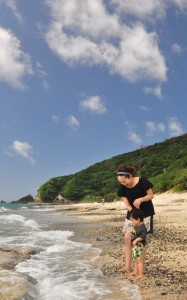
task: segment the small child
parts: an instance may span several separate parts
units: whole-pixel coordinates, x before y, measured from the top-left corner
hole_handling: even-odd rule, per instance
[[[133,247],[132,252],[132,256],[134,257],[135,261],[135,266],[134,271],[130,274],[136,276],[137,281],[138,280],[144,277],[144,273],[145,255],[145,251],[146,239],[147,231],[145,226],[143,222],[143,218],[144,218],[142,211],[139,209],[133,209],[131,212],[131,216],[130,218],[133,224],[134,228],[133,227],[131,241]]]

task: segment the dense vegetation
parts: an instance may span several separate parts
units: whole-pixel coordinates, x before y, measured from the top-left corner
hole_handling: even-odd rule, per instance
[[[141,147],[140,149],[127,153],[122,154],[95,164],[75,174],[56,177],[49,180],[38,189],[38,196],[45,202],[52,202],[58,194],[69,200],[76,201],[96,199],[97,198],[99,200],[103,198],[107,201],[111,201],[115,198],[118,185],[116,177],[116,170],[119,165],[134,165],[138,166],[138,175],[148,177],[154,185],[154,193],[163,192],[167,190],[180,191],[187,189],[187,134],[166,140],[160,143],[145,147]]]
[[[20,204],[18,203],[22,204],[25,204],[30,203],[35,201],[36,200],[32,197],[33,196],[29,194],[29,195],[23,197],[16,201],[11,201],[11,203],[13,203]]]
[[[49,180],[39,188],[38,193],[40,198],[45,202],[49,202],[53,201],[56,197],[57,195],[61,195],[64,196],[63,193],[65,187],[71,179],[72,177],[72,175],[68,175],[70,176],[60,176],[53,178]]]

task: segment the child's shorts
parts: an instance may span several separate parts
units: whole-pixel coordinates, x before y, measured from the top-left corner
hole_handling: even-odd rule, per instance
[[[144,218],[144,223],[146,227],[148,233],[153,233],[153,216],[149,216],[149,217]],[[125,221],[124,225],[123,230],[122,232],[124,233],[128,232],[131,233],[134,227],[132,221],[126,218],[125,217]]]

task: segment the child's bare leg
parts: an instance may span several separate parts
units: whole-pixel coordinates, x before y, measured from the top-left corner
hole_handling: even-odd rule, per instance
[[[145,272],[145,266],[146,252],[146,247],[145,247],[142,254],[142,260],[144,268],[143,273]]]
[[[138,276],[138,265],[137,260],[135,260],[135,264],[134,269],[130,274],[132,276]]]
[[[143,257],[141,260],[137,261],[138,271],[138,275],[136,276],[136,280],[138,280],[144,277],[144,262]]]

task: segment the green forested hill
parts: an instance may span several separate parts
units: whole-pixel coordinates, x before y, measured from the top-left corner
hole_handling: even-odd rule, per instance
[[[33,196],[29,194],[29,195],[23,197],[16,201],[11,201],[11,203],[13,203],[20,204],[18,203],[22,204],[26,204],[31,203],[35,201],[33,197],[31,197]]]
[[[181,136],[172,138],[156,144],[141,148],[137,150],[119,155],[95,164],[75,174],[64,176],[60,176],[50,179],[38,189],[38,196],[45,202],[52,202],[58,194],[69,200],[77,201],[95,198],[101,199],[104,198],[109,201],[113,200],[116,196],[118,184],[116,177],[116,170],[119,165],[138,165],[138,175],[145,176],[151,180],[154,185],[154,192],[156,193],[168,190],[179,191],[187,189],[187,133]]]

